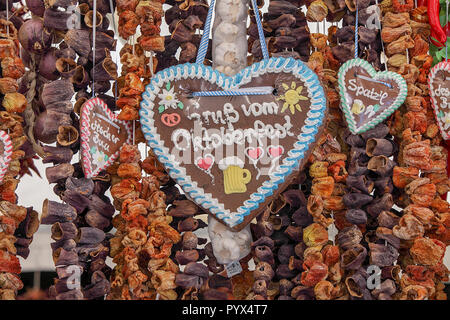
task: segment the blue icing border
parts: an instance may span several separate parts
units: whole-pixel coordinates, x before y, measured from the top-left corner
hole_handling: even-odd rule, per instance
[[[140,106],[140,112],[142,130],[148,143],[153,149],[160,162],[167,168],[170,175],[196,203],[211,212],[229,226],[233,227],[243,222],[246,216],[259,206],[269,196],[273,195],[278,186],[289,176],[294,169],[298,168],[300,162],[304,156],[304,152],[313,141],[324,119],[326,107],[326,98],[324,90],[316,74],[301,61],[290,58],[277,57],[258,62],[242,70],[233,77],[227,76],[205,65],[187,63],[170,67],[155,74],[150,82],[146,87]],[[305,83],[312,102],[304,124],[294,144],[294,148],[288,151],[288,155],[280,166],[282,172],[277,172],[267,180],[234,212],[226,212],[223,205],[215,206],[210,195],[199,191],[195,182],[191,181],[190,177],[181,176],[183,170],[170,161],[164,152],[164,146],[160,140],[153,123],[150,107],[152,103],[151,95],[158,89],[159,84],[163,85],[167,78],[190,78],[202,78],[212,82],[225,90],[237,88],[246,79],[256,77],[263,72],[291,72]]]

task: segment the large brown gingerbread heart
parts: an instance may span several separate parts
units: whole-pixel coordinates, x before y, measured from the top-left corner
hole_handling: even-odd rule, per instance
[[[290,184],[302,168],[323,126],[326,107],[326,98],[317,76],[302,61],[282,58],[271,58],[246,68],[233,77],[228,77],[209,67],[198,64],[187,64],[175,66],[160,72],[153,77],[144,94],[140,112],[142,129],[150,146],[171,176],[191,199],[204,209],[233,229],[240,230],[262,211],[267,204]],[[256,94],[258,88],[270,88],[263,94]]]

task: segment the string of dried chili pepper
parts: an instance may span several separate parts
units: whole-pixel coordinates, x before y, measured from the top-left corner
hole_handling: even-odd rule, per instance
[[[141,0],[118,0],[116,6],[119,17],[118,24],[118,28],[119,36],[126,40],[127,42],[120,51],[120,61],[122,65],[122,73],[117,82],[115,89],[118,93],[117,107],[121,110],[119,115],[119,119],[124,120],[139,120],[138,111],[142,93],[150,78],[158,67],[159,60],[152,54],[156,52],[165,52],[164,37],[160,36],[160,27],[163,15],[162,1],[152,0],[153,1]],[[136,44],[135,41],[135,34],[140,33]]]
[[[27,100],[23,90],[20,86],[21,80],[25,73],[25,66],[19,55],[20,49],[18,38],[18,29],[23,22],[19,15],[14,22],[2,18],[5,13],[5,18],[12,16],[12,11],[20,10],[16,8],[10,8],[7,4],[6,11],[1,13],[0,24],[0,63],[1,67],[0,88],[2,111],[0,111],[0,129],[9,136],[10,147],[4,139],[2,142],[2,152],[11,151],[9,156],[2,155],[2,162],[10,158],[9,166],[2,170],[2,177],[0,185],[0,300],[14,300],[19,290],[23,288],[23,284],[20,278],[21,269],[20,262],[17,256],[27,258],[33,237],[39,226],[38,213],[31,208],[26,208],[17,204],[18,199],[15,193],[22,172],[21,162],[26,161],[27,138],[24,133],[22,113],[27,105]]]
[[[170,226],[173,218],[166,212],[166,196],[160,189],[160,185],[168,182],[167,175],[163,173],[160,167],[155,167],[155,157],[151,155],[141,163],[139,148],[134,145],[124,145],[120,152],[119,163],[107,170],[114,175],[114,182],[111,191],[116,209],[120,210],[120,214],[114,217],[113,224],[117,231],[115,235],[111,240],[111,256],[116,264],[111,277],[111,292],[107,299],[119,299],[123,300],[136,299],[156,299],[173,300],[177,299],[175,278],[180,269],[171,257],[173,245],[181,240],[180,234]],[[142,177],[141,170],[148,172],[148,176]]]
[[[329,240],[330,228],[334,222],[338,224],[338,220],[345,212],[345,207],[343,199],[345,188],[344,182],[348,174],[345,167],[346,156],[336,138],[328,133],[320,139],[318,144],[314,150],[310,159],[309,175],[312,179],[311,192],[307,200],[307,210],[314,221],[303,230],[303,265],[304,271],[301,276],[302,285],[313,290],[311,298],[322,300],[345,299],[345,292],[342,281],[343,273],[341,265],[339,247]]]

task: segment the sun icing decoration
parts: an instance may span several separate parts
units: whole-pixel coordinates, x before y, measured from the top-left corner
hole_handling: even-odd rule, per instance
[[[302,111],[299,101],[304,101],[309,99],[301,94],[302,90],[303,90],[303,86],[298,86],[298,88],[296,84],[293,80],[290,87],[287,83],[282,83],[283,88],[286,90],[283,94],[278,97],[277,100],[281,100],[285,101],[282,108],[281,112],[283,112],[289,107],[290,110],[292,114],[294,114],[296,108],[298,111]]]
[[[169,81],[166,85],[166,88],[162,88],[162,93],[158,94],[158,96],[160,100],[160,104],[158,109],[159,113],[160,113],[164,112],[167,108],[172,107],[170,108],[176,109],[178,108],[183,109],[184,106],[182,102],[178,100],[174,91],[174,87],[171,88],[171,85]]]

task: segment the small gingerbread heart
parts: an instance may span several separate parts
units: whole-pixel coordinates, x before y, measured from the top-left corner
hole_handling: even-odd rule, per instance
[[[402,76],[394,72],[384,71],[378,72],[366,61],[362,59],[352,59],[342,65],[338,73],[338,81],[341,100],[341,106],[349,128],[353,134],[359,134],[371,129],[383,121],[388,117],[405,101],[407,93],[407,85]]]
[[[450,140],[450,110],[449,105],[450,101],[450,81],[447,80],[450,79],[450,63],[443,61],[434,66],[429,73],[428,81],[429,91],[436,120],[442,136],[445,140]]]
[[[113,163],[118,157],[121,146],[125,143],[132,143],[132,133],[131,124],[122,120],[118,120],[116,115],[110,111],[104,101],[98,98],[94,98],[87,101],[81,108],[81,144],[82,166],[86,178],[94,177]]]

